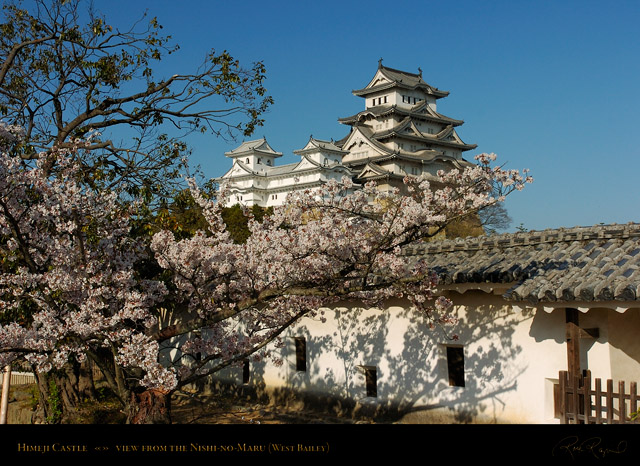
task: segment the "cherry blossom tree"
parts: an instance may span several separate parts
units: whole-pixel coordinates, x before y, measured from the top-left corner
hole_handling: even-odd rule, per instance
[[[42,420],[53,421],[54,416],[45,400],[52,382],[68,410],[79,402],[75,391],[67,388],[68,377],[50,377],[89,357],[105,369],[105,375],[111,378],[114,386],[124,387],[120,370],[106,370],[104,353],[111,354],[113,368],[135,367],[146,372],[140,382],[149,386],[175,384],[175,376],[158,362],[156,354],[157,343],[145,334],[144,330],[154,324],[153,307],[167,292],[161,282],[142,279],[136,270],[136,265],[145,255],[144,246],[130,236],[130,210],[119,206],[113,193],[91,191],[80,183],[82,172],[69,149],[44,153],[35,167],[26,167],[21,160],[2,151],[0,155],[0,260],[0,366],[4,366],[19,358],[28,361],[40,377]],[[55,177],[48,176],[42,166],[54,156],[60,169]],[[3,127],[3,137],[11,142],[11,128]],[[115,391],[121,397],[125,396],[125,389]]]
[[[409,261],[402,248],[432,237],[449,225],[521,188],[531,179],[516,171],[490,167],[493,154],[478,155],[476,168],[439,174],[436,188],[425,179],[407,177],[408,195],[379,191],[373,183],[353,192],[350,180],[328,184],[322,190],[303,193],[258,221],[247,211],[250,236],[240,244],[227,231],[222,213],[227,201],[225,189],[212,199],[193,183],[189,193],[203,213],[207,227],[192,234],[158,231],[145,236],[132,231],[141,221],[136,202],[123,205],[115,196],[124,189],[132,198],[165,194],[173,188],[188,151],[183,135],[203,129],[222,137],[252,134],[272,101],[263,85],[266,70],[261,62],[244,69],[229,53],[211,51],[198,71],[162,77],[153,75],[158,62],[177,50],[155,19],[142,20],[128,30],[118,30],[92,9],[81,13],[79,0],[34,0],[32,12],[15,3],[4,4],[0,33],[0,110],[9,124],[0,124],[0,367],[18,360],[29,362],[38,376],[42,422],[60,421],[47,400],[54,386],[65,410],[72,410],[81,397],[79,370],[86,360],[94,361],[125,408],[130,422],[169,422],[172,392],[250,356],[264,356],[285,330],[303,316],[317,313],[343,299],[374,307],[390,297],[403,296],[435,326],[449,323],[446,301],[432,296],[435,279],[424,261]],[[162,351],[179,343],[179,359],[163,361]],[[133,131],[118,142],[121,127]]]
[[[303,316],[322,315],[322,310],[344,300],[375,307],[391,297],[402,297],[435,326],[452,322],[446,311],[449,304],[444,298],[434,299],[435,276],[429,272],[428,263],[402,255],[403,248],[432,237],[453,221],[503,198],[532,180],[516,171],[489,167],[494,155],[478,155],[478,165],[465,170],[439,173],[439,188],[434,190],[427,179],[407,177],[408,196],[394,191],[380,191],[373,183],[354,191],[350,179],[291,197],[283,207],[277,208],[259,222],[247,211],[250,235],[244,243],[236,243],[226,229],[222,215],[227,197],[224,187],[215,199],[208,198],[192,181],[190,191],[206,221],[206,229],[185,238],[164,230],[154,234],[147,245],[144,236],[131,235],[133,206],[123,207],[112,193],[87,189],[74,153],[90,142],[75,140],[76,148],[47,151],[33,168],[3,151],[0,161],[0,366],[20,359],[28,361],[45,381],[44,374],[53,374],[89,357],[96,363],[128,413],[129,423],[170,422],[170,402],[173,391],[251,356],[266,357],[280,335]],[[145,261],[154,261],[164,280],[154,279],[143,274]],[[178,345],[180,357],[167,361],[161,357],[161,350]],[[53,177],[42,166],[53,156],[59,169]],[[4,126],[0,132],[8,140],[13,137],[14,129]],[[180,317],[169,321],[164,319],[170,310]]]
[[[13,171],[38,164],[40,178],[67,177],[68,166],[74,166],[74,178],[84,190],[104,191],[111,200],[111,190],[126,199],[142,197],[149,212],[151,202],[173,195],[176,189],[184,188],[182,173],[187,167],[189,151],[185,136],[194,132],[205,132],[230,140],[239,135],[247,136],[264,123],[262,116],[273,101],[264,87],[266,67],[260,62],[243,65],[225,50],[211,50],[203,55],[200,66],[171,70],[171,56],[179,52],[179,45],[163,31],[157,19],[143,14],[129,25],[119,26],[112,23],[89,2],[78,0],[35,0],[28,2],[4,1],[0,14],[0,111],[10,126],[2,126],[1,131],[20,128],[21,138],[2,148],[25,162],[12,166]],[[83,365],[76,362],[72,371],[65,367],[67,382],[60,373],[56,378],[65,406],[91,392],[90,378],[82,373]],[[41,400],[46,400],[49,382],[40,383]],[[16,262],[3,259],[3,268],[17,267]],[[78,151],[78,138],[82,138],[82,148]],[[24,302],[18,311],[27,312]]]
[[[222,214],[227,196],[224,187],[216,200],[206,199],[195,185],[191,186],[193,197],[202,208],[209,230],[197,232],[192,238],[177,239],[166,230],[154,235],[151,246],[161,267],[172,273],[176,301],[186,305],[181,320],[159,330],[155,337],[162,344],[182,336],[181,356],[175,368],[179,379],[175,389],[263,351],[302,316],[315,315],[322,318],[322,309],[346,300],[370,307],[379,305],[389,298],[404,297],[416,311],[426,315],[432,327],[455,321],[446,311],[450,304],[445,298],[434,299],[433,290],[437,281],[424,259],[418,260],[402,254],[403,248],[434,237],[450,223],[497,202],[533,180],[526,173],[489,166],[496,158],[494,154],[482,154],[476,157],[478,165],[463,171],[440,172],[436,181],[441,188],[435,188],[424,178],[406,177],[407,195],[400,195],[398,190],[380,191],[373,182],[354,192],[351,180],[329,183],[320,190],[310,190],[289,197],[286,204],[258,222],[252,218],[248,209],[250,235],[244,243],[234,243],[225,229]]]

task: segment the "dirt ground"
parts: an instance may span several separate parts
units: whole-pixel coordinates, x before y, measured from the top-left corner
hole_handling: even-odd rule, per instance
[[[214,396],[207,396],[194,392],[177,392],[172,399],[172,423],[177,424],[339,424],[374,423],[371,419],[356,419],[334,416],[307,409],[301,409],[289,406],[268,405],[228,394],[221,394]],[[117,402],[110,400],[79,407],[77,411],[67,422],[81,424],[118,424],[124,422],[125,416]],[[9,402],[9,424],[30,424],[33,405],[33,394],[30,386],[13,386],[11,392]]]
[[[253,401],[243,400],[229,396],[203,397],[196,394],[177,393],[172,400],[172,423],[177,424],[251,424],[255,423],[264,424],[358,424],[375,423],[371,418],[355,419],[328,415],[324,413],[290,407],[267,405]]]
[[[494,423],[489,420],[483,422],[473,419],[460,419],[449,413],[438,413],[424,410],[393,416],[389,414],[383,417],[364,417],[354,418],[348,415],[338,416],[334,411],[322,412],[318,409],[304,408],[294,402],[287,405],[260,403],[254,399],[223,392],[215,395],[207,395],[194,391],[176,392],[171,400],[172,424],[398,424],[429,424]],[[121,406],[114,398],[81,405],[74,414],[63,422],[75,424],[123,424],[126,418]],[[11,392],[9,402],[9,424],[30,424],[33,406],[33,391],[30,386],[13,386]],[[315,403],[327,409],[327,405]]]

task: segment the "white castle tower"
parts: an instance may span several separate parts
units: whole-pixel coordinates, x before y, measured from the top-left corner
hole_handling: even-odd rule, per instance
[[[265,207],[283,204],[288,194],[297,190],[317,188],[331,179],[340,180],[347,175],[359,184],[375,179],[382,188],[391,186],[402,187],[402,179],[407,175],[421,175],[435,179],[437,171],[469,166],[462,153],[477,147],[463,142],[455,130],[465,122],[445,116],[437,111],[437,101],[450,94],[425,83],[421,70],[416,74],[385,67],[380,59],[375,75],[365,88],[353,91],[354,95],[365,98],[365,109],[358,114],[337,120],[351,127],[348,135],[338,141],[324,141],[310,137],[306,145],[293,153],[300,156],[300,162],[278,166],[274,162],[283,154],[273,150],[265,138],[245,142],[225,155],[233,160],[231,169],[215,181],[231,183],[232,195],[231,202]]]

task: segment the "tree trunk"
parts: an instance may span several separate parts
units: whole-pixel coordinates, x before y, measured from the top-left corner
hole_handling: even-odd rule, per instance
[[[81,400],[92,400],[96,398],[96,393],[94,381],[92,365],[90,364],[89,360],[85,360],[84,362],[79,365],[77,374],[78,378],[78,384],[77,382],[78,392]]]
[[[72,417],[81,401],[95,398],[95,389],[90,367],[86,362],[82,364],[74,362],[70,363],[61,370],[47,373],[35,373],[39,394],[38,406],[33,417],[33,423],[58,424]]]
[[[127,422],[131,424],[171,424],[171,418],[170,414],[171,408],[171,392],[155,389],[150,389],[138,393],[132,392],[131,397]]]
[[[64,413],[74,410],[77,405],[77,399],[74,394],[71,384],[63,371],[59,376],[52,372],[46,373],[35,373],[38,391],[38,404],[35,412],[32,417],[32,422],[38,424],[58,424],[62,422]]]

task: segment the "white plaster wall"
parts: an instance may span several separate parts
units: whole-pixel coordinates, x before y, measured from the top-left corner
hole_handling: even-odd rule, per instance
[[[429,106],[431,108],[435,111],[437,111],[437,100],[436,98],[431,96],[427,96],[426,98]]]
[[[415,105],[414,98],[416,99],[416,103],[418,103],[420,99],[423,100],[427,99],[429,103],[428,97],[424,93],[413,91],[403,89],[398,91],[394,92],[393,100],[397,106],[402,107],[409,108]],[[406,100],[403,103],[403,96],[411,98],[410,102]],[[434,106],[431,107],[435,110]],[[435,99],[433,103],[435,104]]]
[[[470,290],[463,294],[451,293],[456,304],[453,310],[460,323],[447,331],[459,335],[458,341],[453,341],[440,329],[430,329],[425,318],[406,308],[406,303],[398,301],[381,310],[372,309],[342,308],[324,311],[327,322],[306,318],[283,334],[284,346],[272,350],[285,364],[276,367],[268,359],[252,366],[252,383],[273,388],[284,387],[352,400],[364,406],[399,406],[405,410],[438,409],[452,415],[461,422],[479,421],[517,423],[557,423],[553,411],[553,384],[557,382],[558,372],[567,368],[564,309],[557,309],[550,313],[531,309],[516,312],[498,296]],[[640,344],[624,335],[630,324],[638,325],[638,314],[610,315],[616,311],[596,309],[580,315],[582,326],[600,327],[600,338],[589,343],[581,341],[583,368],[589,368],[594,376],[608,378],[608,373],[623,373],[625,380],[640,379]],[[465,366],[465,387],[449,387],[446,354],[446,345],[460,345],[464,348]],[[307,344],[307,372],[296,372],[294,337],[305,337]],[[360,366],[375,366],[377,370],[377,397],[366,397],[365,378]],[[611,333],[607,328],[611,320]]]
[[[640,382],[640,367],[638,363],[640,360],[640,309],[629,309],[623,313],[609,311],[609,328],[608,337],[610,345],[610,359],[611,373],[610,378],[612,378],[616,387],[618,382],[622,380],[627,382],[632,381]]]
[[[613,311],[605,309],[592,309],[585,313],[579,312],[579,326],[583,329],[598,329],[599,334],[599,338],[580,338],[580,365],[582,370],[588,369],[591,373],[593,379],[598,378],[605,380],[612,377],[612,369],[610,353],[608,315]]]

